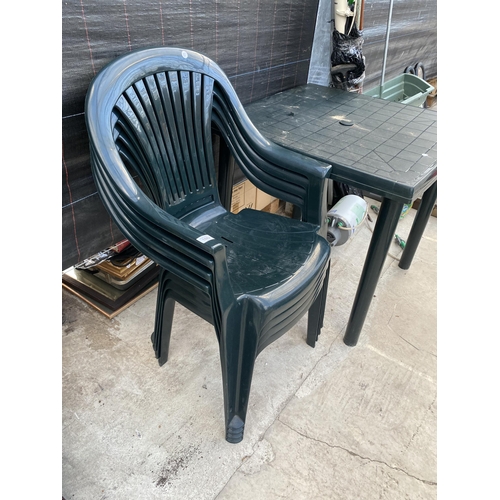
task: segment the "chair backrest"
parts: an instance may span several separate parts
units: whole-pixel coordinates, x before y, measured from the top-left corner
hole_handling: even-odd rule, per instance
[[[138,187],[157,205],[174,217],[184,219],[188,222],[194,218],[192,214],[211,205],[220,208],[212,141],[212,126],[216,127],[228,145],[244,173],[259,187],[263,180],[254,177],[247,167],[253,162],[262,176],[277,175],[265,173],[266,168],[273,169],[272,165],[254,153],[256,147],[268,148],[269,144],[251,123],[228,78],[216,63],[199,53],[181,48],[161,47],[136,51],[117,58],[101,70],[90,85],[86,101],[86,119],[92,147],[98,149],[99,161],[106,165],[125,165],[126,171],[116,166],[110,174],[117,182],[117,187],[124,186],[133,198]],[[293,178],[289,178],[285,190],[293,189]],[[247,143],[248,138],[253,143],[250,148]],[[296,188],[297,193],[301,195],[301,189]]]
[[[264,138],[251,122],[228,78],[216,63],[199,53],[181,48],[159,47],[130,52],[116,59],[100,70],[90,85],[86,96],[85,115],[89,137],[92,171],[102,201],[123,234],[142,252],[165,267],[171,262],[184,263],[189,253],[179,242],[187,237],[192,241],[205,238],[203,231],[204,223],[225,212],[220,202],[216,181],[212,142],[212,128],[216,129],[228,147],[245,176],[258,188],[299,208],[305,221],[325,226],[324,181],[330,166],[276,145]],[[223,242],[216,239],[211,243],[195,241],[196,253],[192,258],[194,263],[203,261],[203,266],[212,266],[202,255],[223,252]],[[166,241],[179,255],[167,258],[164,254]]]
[[[218,65],[204,55],[186,49],[167,47],[159,47],[131,52],[115,59],[100,71],[89,86],[85,107],[87,128],[89,133],[92,165],[102,165],[101,174],[95,169],[95,177],[103,176],[100,192],[102,198],[106,183],[113,198],[120,193],[123,200],[132,200],[136,207],[149,212],[155,208],[143,203],[145,193],[156,206],[194,226],[196,217],[210,205],[222,210],[217,190],[212,143],[212,126],[217,129],[244,174],[255,186],[276,197],[290,202],[301,209],[306,220],[317,219],[323,209],[321,180],[313,182],[312,177],[322,176],[329,166],[276,146],[262,136],[249,119],[230,81]],[[286,173],[282,166],[284,162],[287,166]]]
[[[158,205],[171,214],[180,217],[203,204],[216,202],[218,198],[212,144],[211,114],[214,79],[204,74],[191,71],[161,71],[143,77],[135,82],[120,95],[112,111],[112,123],[115,143],[123,161],[130,171],[137,175],[144,190]]]

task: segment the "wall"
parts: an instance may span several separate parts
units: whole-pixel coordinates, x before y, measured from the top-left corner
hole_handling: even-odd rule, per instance
[[[62,260],[63,270],[120,240],[122,236],[105,211],[96,192],[89,165],[88,141],[84,121],[84,99],[90,81],[103,66],[114,58],[131,50],[151,46],[173,46],[190,48],[203,53],[217,62],[227,74],[244,104],[287,88],[306,83],[312,46],[318,0],[179,0],[71,0],[62,3]]]

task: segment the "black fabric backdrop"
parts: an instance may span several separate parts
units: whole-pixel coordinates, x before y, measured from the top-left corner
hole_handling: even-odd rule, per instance
[[[216,61],[227,74],[244,104],[284,89],[306,83],[315,25],[318,0],[203,0],[199,1],[177,0],[71,0],[62,3],[62,163],[63,167],[62,224],[62,270],[67,268],[120,240],[122,236],[105,211],[96,192],[89,165],[88,141],[84,121],[84,99],[89,84],[94,75],[110,60],[128,51],[149,46],[174,46],[197,50]]]
[[[402,74],[407,66],[421,62],[424,66],[426,79],[437,77],[437,0],[394,0],[390,32],[385,75],[385,81]],[[390,2],[389,0],[365,0],[363,34],[364,42],[362,51],[366,61],[366,75],[363,84],[363,89],[368,90],[380,84]]]
[[[87,136],[84,120],[84,99],[89,84],[94,75],[108,62],[127,51],[150,46],[174,46],[194,49],[215,60],[227,74],[243,104],[307,82],[318,4],[318,0],[163,0],[70,0],[62,2],[62,269],[66,269],[123,238],[101,204],[91,175]],[[423,61],[428,77],[437,74],[437,54],[436,0],[395,0],[386,75],[386,79],[401,73],[408,64]],[[364,21],[366,69],[365,89],[379,84],[382,64],[389,0],[366,0]]]

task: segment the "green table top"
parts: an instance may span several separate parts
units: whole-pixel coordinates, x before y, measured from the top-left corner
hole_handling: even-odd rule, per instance
[[[332,178],[389,198],[407,203],[419,197],[437,178],[437,115],[436,111],[312,84],[308,84],[287,90],[254,102],[244,108],[259,131],[269,140],[332,164]]]

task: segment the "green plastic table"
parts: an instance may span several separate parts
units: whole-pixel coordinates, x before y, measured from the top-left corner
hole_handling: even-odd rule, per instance
[[[331,178],[362,189],[382,197],[380,210],[369,247],[344,338],[346,344],[354,347],[357,343],[404,205],[418,198],[422,199],[398,266],[403,269],[409,268],[437,197],[437,115],[435,111],[332,88],[308,84],[284,91],[252,103],[245,108],[254,125],[267,139],[333,165]]]

